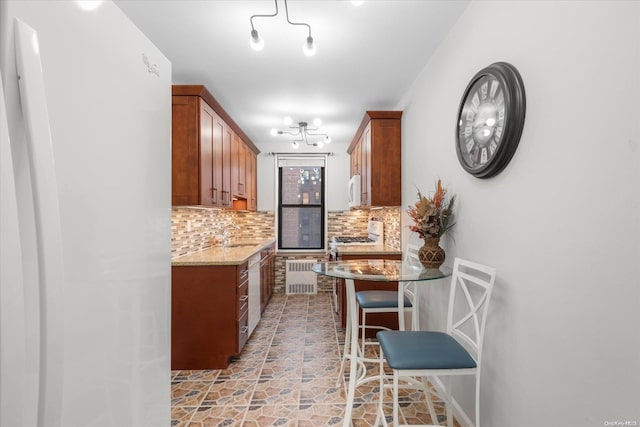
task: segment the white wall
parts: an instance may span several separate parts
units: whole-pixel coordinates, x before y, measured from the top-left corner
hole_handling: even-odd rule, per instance
[[[482,426],[602,426],[611,421],[640,421],[640,337],[639,333],[640,269],[640,1],[543,2],[539,1],[476,1],[471,3],[397,108],[403,109],[403,207],[415,201],[415,185],[427,193],[439,176],[458,197],[457,225],[444,243],[449,264],[456,255],[497,267],[498,275],[488,323],[481,400]],[[497,177],[481,181],[466,173],[458,163],[454,142],[457,108],[466,85],[478,70],[496,61],[507,61],[518,67],[526,87],[527,107],[525,127],[517,152],[508,167]],[[428,323],[441,327],[443,288],[430,287]],[[456,395],[469,411],[472,387]],[[403,226],[405,245],[409,234]]]
[[[330,152],[334,155],[328,156],[327,165],[325,172],[327,181],[327,207],[329,211],[340,211],[349,209],[348,204],[347,184],[349,180],[350,159],[347,150],[348,146],[344,144],[335,144],[325,145],[322,149],[301,147],[294,150],[289,143],[278,143],[261,144],[259,142],[255,144],[261,151],[257,158],[258,166],[258,211],[275,211],[276,174],[275,156],[269,154],[270,152],[303,154],[320,152],[325,153]]]

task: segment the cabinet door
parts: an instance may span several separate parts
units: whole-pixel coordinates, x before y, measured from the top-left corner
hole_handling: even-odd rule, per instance
[[[240,138],[236,136],[238,143],[237,164],[238,165],[237,172],[237,194],[242,197],[242,196],[246,197],[247,192],[246,183],[246,176],[247,148],[244,142]]]
[[[231,188],[232,196],[238,196],[238,185],[239,179],[238,175],[239,165],[239,149],[240,137],[239,139],[235,133],[233,135],[231,150]]]
[[[260,267],[261,301],[261,313],[265,309],[269,301],[270,295],[269,271],[269,267],[268,256],[263,249]]]
[[[257,211],[257,157],[255,153],[251,150],[247,150],[246,176],[247,184],[247,208],[252,211]]]
[[[245,143],[237,134],[233,133],[231,157],[231,189],[233,196],[237,196],[242,198],[246,197],[247,188],[246,187],[246,155],[247,149]]]
[[[216,194],[216,185],[214,177],[214,172],[216,167],[215,162],[216,162],[214,144],[214,138],[217,116],[211,107],[208,106],[204,101],[200,100],[200,204],[209,206],[213,206],[217,205]]]
[[[361,202],[362,206],[370,206],[371,184],[371,123],[365,129],[362,136],[361,144]]]
[[[260,271],[261,281],[261,310],[263,311],[268,304],[273,293],[275,285],[275,247],[272,245],[261,251],[261,257]]]
[[[172,205],[196,205],[200,203],[199,180],[199,160],[200,156],[198,118],[199,112],[198,97],[190,96],[172,96]]]
[[[276,284],[275,277],[275,246],[272,245],[270,248],[269,265],[269,293],[271,296],[274,292]]]
[[[222,145],[222,164],[221,168],[222,178],[222,184],[221,199],[220,203],[222,207],[231,207],[232,202],[231,197],[231,147],[233,136],[233,131],[224,121]]]
[[[224,369],[228,367],[229,359],[238,353],[238,331],[237,326],[239,322],[237,307],[238,295],[238,276],[236,266],[172,266],[171,311],[171,369]]]
[[[353,151],[352,151],[350,159],[351,163],[351,167],[350,176],[358,175],[362,172],[360,170],[361,150],[361,146],[359,141],[355,146]]]
[[[401,206],[401,201],[401,160],[401,137],[400,120],[388,119],[373,119],[369,125],[370,133],[369,173],[369,206]]]

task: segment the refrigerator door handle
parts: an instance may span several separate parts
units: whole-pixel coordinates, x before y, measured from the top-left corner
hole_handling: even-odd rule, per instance
[[[38,427],[58,427],[61,423],[63,380],[63,328],[64,324],[63,309],[63,286],[64,282],[62,237],[57,183],[50,126],[37,32],[22,21],[15,19],[15,36],[16,64],[30,167],[37,243],[38,275],[40,302],[40,370],[38,404]]]

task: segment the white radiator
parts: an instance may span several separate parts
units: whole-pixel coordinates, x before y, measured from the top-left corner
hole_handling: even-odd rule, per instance
[[[286,260],[286,271],[285,276],[286,294],[317,294],[317,275],[311,268],[318,261],[314,260]]]

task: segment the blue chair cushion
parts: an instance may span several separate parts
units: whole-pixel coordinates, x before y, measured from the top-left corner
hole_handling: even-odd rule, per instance
[[[360,291],[356,292],[356,299],[359,306],[363,308],[397,308],[398,304],[398,295],[397,291],[377,290],[367,290],[365,291]],[[404,296],[404,307],[412,307],[411,302],[407,296]]]
[[[446,333],[427,331],[381,331],[377,333],[377,337],[386,358],[388,364],[391,368],[400,370],[409,369],[453,369],[476,368],[476,363],[469,353],[452,337]]]

